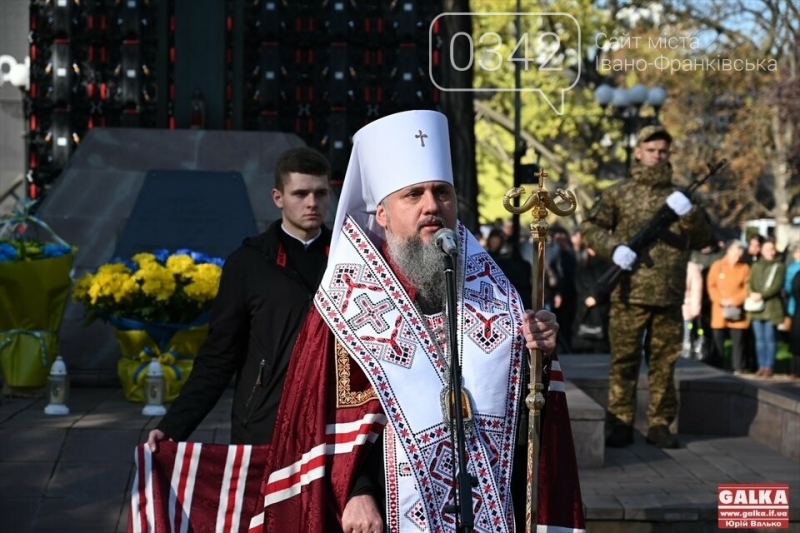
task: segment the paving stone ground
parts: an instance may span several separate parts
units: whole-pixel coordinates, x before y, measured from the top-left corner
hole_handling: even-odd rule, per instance
[[[653,522],[653,528],[646,531],[664,530],[669,525],[673,531],[697,530],[696,526],[704,523],[707,528],[699,530],[715,531],[717,512],[717,486],[726,483],[788,483],[792,498],[790,513],[793,529],[800,532],[800,465],[748,437],[717,437],[694,435],[680,435],[681,448],[674,450],[662,450],[647,444],[642,434],[637,432],[634,445],[621,449],[606,449],[604,468],[581,470],[581,486],[590,532],[601,526],[600,522]],[[620,528],[615,531],[631,531],[632,523]]]

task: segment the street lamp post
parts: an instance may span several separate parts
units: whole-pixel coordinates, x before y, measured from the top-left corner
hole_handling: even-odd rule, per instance
[[[614,116],[622,120],[623,127],[622,129],[626,152],[626,169],[630,170],[632,152],[635,142],[635,133],[646,124],[641,124],[642,120],[641,111],[644,106],[648,105],[654,109],[654,116],[646,122],[659,123],[659,112],[666,99],[666,90],[661,87],[655,87],[649,88],[642,84],[638,84],[629,89],[615,88],[605,84],[600,84],[595,91],[595,100],[605,108],[611,105],[614,109]]]

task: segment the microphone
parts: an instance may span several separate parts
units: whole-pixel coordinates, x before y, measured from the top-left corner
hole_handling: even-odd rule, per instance
[[[456,256],[458,252],[458,240],[454,231],[448,228],[441,228],[434,234],[433,239],[437,247],[444,253],[451,256]]]

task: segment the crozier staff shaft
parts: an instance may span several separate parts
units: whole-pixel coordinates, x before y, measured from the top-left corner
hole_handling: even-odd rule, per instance
[[[567,216],[574,213],[577,205],[576,197],[570,192],[556,188],[556,196],[569,204],[565,207],[559,206],[544,188],[544,178],[548,176],[541,168],[536,175],[538,179],[538,189],[520,206],[513,206],[511,200],[525,194],[525,188],[519,187],[510,189],[504,196],[503,203],[505,210],[518,215],[531,210],[533,218],[530,227],[533,240],[532,263],[532,301],[535,310],[544,309],[545,265],[545,251],[547,234],[549,229],[547,218],[550,212],[558,216]],[[531,349],[529,355],[530,379],[528,385],[529,391],[525,401],[528,411],[528,438],[526,468],[527,475],[526,492],[526,518],[525,533],[533,533],[536,529],[538,514],[538,496],[539,456],[541,441],[541,414],[545,401],[542,378],[543,355],[540,349]]]

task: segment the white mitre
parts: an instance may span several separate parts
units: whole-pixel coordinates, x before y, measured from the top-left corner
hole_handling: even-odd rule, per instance
[[[391,193],[415,184],[431,181],[442,181],[453,184],[452,166],[447,119],[442,113],[428,110],[415,110],[390,115],[374,121],[360,129],[353,137],[353,147],[338,205],[330,248],[335,249],[346,216],[350,215],[366,230],[378,239],[385,240],[383,229],[375,222],[374,215],[378,204]]]

